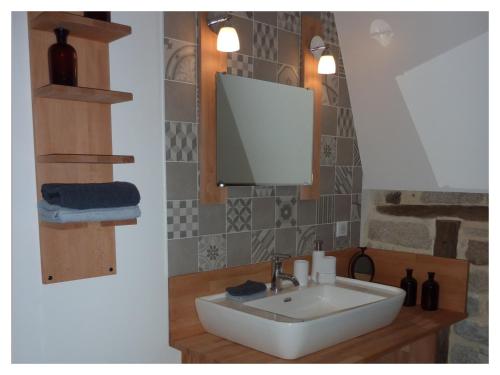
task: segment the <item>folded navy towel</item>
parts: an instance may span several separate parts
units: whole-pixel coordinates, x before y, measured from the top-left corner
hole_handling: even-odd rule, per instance
[[[63,207],[79,209],[102,208],[129,206],[134,206],[138,204],[140,200],[140,195],[138,190],[134,184],[126,182],[113,182],[111,183],[55,183],[43,184],[41,188],[42,196],[48,203]]]
[[[250,295],[264,291],[268,288],[266,286],[264,283],[248,280],[246,282],[240,285],[226,288],[227,293],[233,296],[243,296]]]

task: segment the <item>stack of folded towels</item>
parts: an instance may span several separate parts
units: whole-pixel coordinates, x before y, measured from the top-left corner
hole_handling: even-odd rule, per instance
[[[138,218],[141,214],[138,204],[140,200],[140,195],[138,190],[134,184],[127,182],[113,182],[111,183],[51,183],[42,185],[41,190],[43,200],[38,202],[38,208],[39,218],[43,221],[58,223],[124,220]]]

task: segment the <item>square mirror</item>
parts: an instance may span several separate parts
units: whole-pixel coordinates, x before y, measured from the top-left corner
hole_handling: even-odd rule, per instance
[[[221,73],[217,73],[217,180],[219,185],[312,185],[313,106],[313,92],[307,89]]]

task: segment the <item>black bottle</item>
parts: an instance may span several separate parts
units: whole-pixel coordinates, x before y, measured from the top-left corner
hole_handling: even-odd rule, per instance
[[[406,271],[406,276],[401,280],[400,285],[401,289],[406,290],[406,296],[403,305],[406,306],[416,306],[417,288],[417,280],[414,278],[412,276],[413,269],[407,268]]]
[[[61,27],[54,30],[57,39],[57,43],[53,44],[48,51],[50,83],[60,85],[77,86],[77,55],[75,50],[71,45],[67,44],[67,38],[69,31]]]
[[[428,272],[428,279],[423,283],[422,288],[421,305],[424,310],[438,310],[439,290],[439,284],[434,280],[435,272]]]
[[[95,19],[103,21],[110,22],[111,18],[110,13],[109,11],[85,11],[84,13],[84,17]]]

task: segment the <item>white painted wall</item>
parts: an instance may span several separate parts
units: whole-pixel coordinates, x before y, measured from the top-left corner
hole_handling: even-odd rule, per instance
[[[18,363],[44,362],[115,363],[180,362],[179,353],[168,346],[167,269],[166,237],[163,104],[162,71],[163,48],[162,13],[131,12],[112,13],[112,20],[132,26],[132,35],[110,45],[111,85],[114,89],[134,92],[134,101],[113,106],[112,112],[114,153],[135,154],[136,164],[115,167],[115,179],[131,181],[137,185],[141,193],[142,216],[136,226],[117,227],[116,231],[117,251],[117,275],[50,285],[41,284],[36,201],[35,172],[34,164],[26,13],[13,13],[12,162],[12,361]]]
[[[363,189],[383,189],[429,191],[467,191],[488,192],[488,14],[484,12],[337,12],[335,15],[363,167]],[[395,37],[389,46],[383,47],[369,36],[370,25],[374,19],[384,19],[392,28]]]

